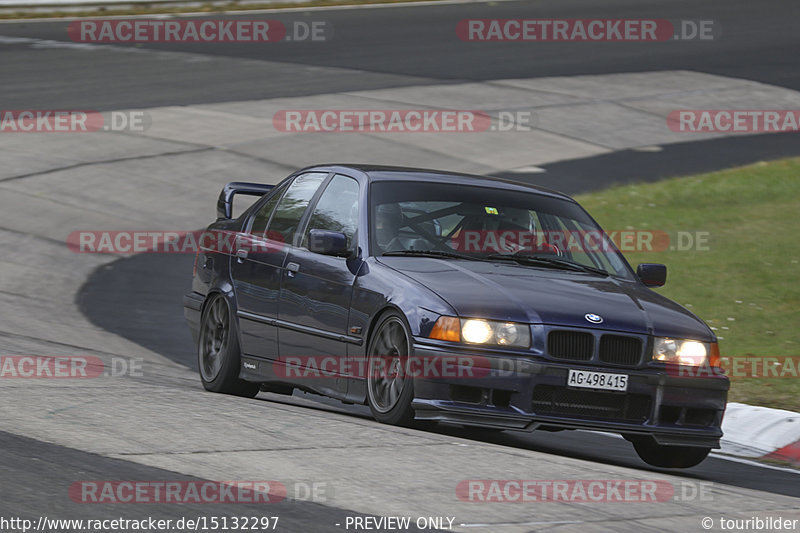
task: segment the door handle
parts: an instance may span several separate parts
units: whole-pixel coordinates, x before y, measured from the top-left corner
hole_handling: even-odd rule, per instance
[[[294,277],[299,270],[300,269],[300,265],[299,264],[294,262],[291,262],[287,264],[287,273],[289,277]]]
[[[242,263],[244,259],[248,258],[248,251],[244,249],[238,249],[236,252],[237,261],[238,263]]]

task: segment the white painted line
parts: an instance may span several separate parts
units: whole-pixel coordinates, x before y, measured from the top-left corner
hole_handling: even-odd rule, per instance
[[[36,42],[36,39],[24,37],[14,37],[4,36],[0,35],[0,44],[12,44],[29,43]]]
[[[800,469],[791,468],[778,466],[752,460],[732,455],[728,455],[723,452],[713,449],[710,455],[715,458],[769,469],[793,473],[800,474]],[[585,432],[619,439],[625,439],[620,434],[611,433],[598,431],[588,430]]]
[[[783,467],[760,462],[744,458],[727,455],[717,451],[712,451],[711,456],[715,458],[728,460],[734,462],[775,470],[792,473],[800,474],[800,470],[787,467]]]
[[[736,456],[757,457],[762,457],[800,440],[800,414],[792,411],[762,407],[730,402],[727,407],[722,429],[725,434],[722,444],[723,450]]]
[[[517,173],[545,173],[546,169],[536,166],[528,166],[524,167],[521,167],[509,170],[506,172]]]
[[[660,146],[654,145],[650,145],[652,146],[647,146],[635,147],[631,148],[632,151],[643,152],[660,152],[664,149]]]

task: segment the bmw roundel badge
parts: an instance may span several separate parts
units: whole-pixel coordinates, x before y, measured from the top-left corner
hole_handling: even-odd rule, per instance
[[[590,322],[595,324],[599,324],[603,322],[603,318],[599,315],[593,313],[589,313],[585,315],[585,319]]]

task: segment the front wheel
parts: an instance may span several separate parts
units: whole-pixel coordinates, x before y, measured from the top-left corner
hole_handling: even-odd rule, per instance
[[[414,414],[411,404],[413,397],[413,378],[408,375],[409,361],[413,351],[410,332],[403,317],[393,311],[380,318],[368,345],[367,381],[368,403],[373,416],[376,420],[382,423],[407,426],[413,424]]]
[[[665,468],[689,468],[697,465],[703,461],[708,455],[711,449],[706,447],[674,446],[659,445],[651,437],[641,437],[632,440],[634,448],[641,459],[647,463],[653,466]]]
[[[238,378],[240,366],[240,349],[235,324],[227,300],[221,295],[214,295],[203,310],[198,347],[198,363],[202,384],[206,390],[246,397],[254,397],[259,393],[260,384],[243,381]]]

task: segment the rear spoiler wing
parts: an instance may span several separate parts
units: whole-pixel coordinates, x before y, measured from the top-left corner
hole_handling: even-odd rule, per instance
[[[218,219],[228,219],[232,218],[232,209],[233,197],[238,194],[254,196],[262,196],[273,189],[275,185],[271,185],[243,182],[229,182],[222,190],[219,196],[217,204],[217,215]]]

